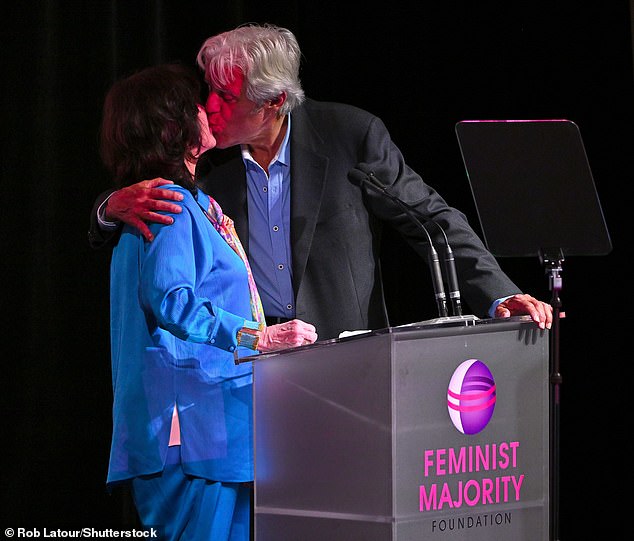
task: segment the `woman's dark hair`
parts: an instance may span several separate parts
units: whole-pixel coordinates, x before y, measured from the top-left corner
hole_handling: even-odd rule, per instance
[[[167,178],[191,190],[195,187],[194,180],[183,162],[198,153],[201,141],[201,136],[198,118],[198,105],[200,101],[200,83],[194,71],[178,64],[166,64],[144,69],[114,83],[105,98],[101,128],[101,140],[100,151],[103,162],[113,175],[115,184],[120,188],[147,179],[158,177]]]

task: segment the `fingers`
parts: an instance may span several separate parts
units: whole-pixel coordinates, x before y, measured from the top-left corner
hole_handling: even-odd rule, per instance
[[[129,209],[128,213],[147,222],[153,222],[167,225],[172,224],[174,220],[173,217],[160,213],[159,211],[169,212],[167,213],[177,214],[182,212],[182,207],[178,204],[165,201],[158,199],[148,199],[144,201],[139,201],[135,208]]]
[[[144,181],[137,183],[137,184],[145,188],[153,188],[164,185],[173,184],[173,181],[162,178],[158,177],[160,178],[156,178],[149,180]]]
[[[147,198],[151,200],[156,200],[156,203],[165,203],[165,201],[160,200],[167,200],[182,201],[184,197],[182,193],[177,192],[173,190],[169,190],[157,188],[153,188],[148,192]],[[161,210],[168,210],[171,212],[180,212],[181,208],[179,205],[172,204],[166,203],[169,207]]]
[[[179,201],[183,200],[183,196],[181,193],[171,190],[161,189],[160,186],[169,185],[174,184],[173,181],[161,178],[152,179],[140,182],[129,187],[141,192],[147,191],[146,199],[150,199],[161,200],[159,199]],[[174,205],[169,208],[159,209],[158,207],[154,210],[167,210],[171,212],[180,212],[181,208]]]
[[[538,314],[539,318],[539,323],[541,328],[546,328],[550,329],[552,325],[553,314],[552,313],[552,306],[544,302],[533,299],[536,304],[536,310]],[[536,319],[533,317],[534,321]]]
[[[511,313],[509,309],[507,309],[503,304],[499,304],[496,308],[494,316],[496,318],[507,318],[511,317]]]
[[[164,211],[177,214],[182,212],[182,206],[178,204],[174,203],[170,203],[167,201],[160,200],[156,200],[152,202],[154,206],[152,210]],[[182,195],[181,193],[177,195]]]
[[[294,319],[280,325],[288,331],[300,333],[313,334],[316,336],[316,331],[315,327],[311,324],[298,319]]]
[[[552,307],[548,304],[538,300],[526,294],[524,301],[527,307],[527,311],[535,323],[542,329],[546,328],[550,329],[552,325]]]
[[[132,227],[136,227],[146,240],[150,242],[154,240],[154,236],[150,230],[146,223],[141,220],[135,220]]]
[[[164,214],[160,214],[155,212],[148,211],[148,212],[143,213],[142,218],[147,222],[152,222],[169,225],[173,223],[174,219],[170,216]]]
[[[552,325],[552,305],[538,300],[527,294],[518,294],[507,299],[498,305],[495,312],[495,317],[507,317],[519,315],[529,315],[534,322],[542,329],[546,328],[550,329]]]
[[[128,223],[139,230],[139,231],[147,241],[152,242],[154,239],[154,235],[147,224],[149,222],[170,225],[175,221],[171,216],[154,212],[146,212],[141,215],[143,219],[140,219],[135,216],[131,216],[127,219],[131,220]],[[182,210],[179,206],[179,212]]]
[[[291,338],[297,345],[304,345],[314,343],[317,339],[318,335],[314,326],[301,320],[295,319],[281,325],[290,336]]]

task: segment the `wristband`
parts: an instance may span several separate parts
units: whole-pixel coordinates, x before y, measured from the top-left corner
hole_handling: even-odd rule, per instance
[[[264,325],[261,323],[245,320],[242,328],[237,332],[237,344],[253,350],[257,350],[261,331],[264,331]]]

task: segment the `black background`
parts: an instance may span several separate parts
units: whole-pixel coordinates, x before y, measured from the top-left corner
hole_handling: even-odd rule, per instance
[[[372,8],[368,2],[274,2],[181,0],[177,2],[89,2],[35,1],[4,6],[2,16],[2,148],[2,335],[4,375],[2,379],[2,527],[120,526],[123,522],[121,496],[105,492],[110,433],[111,393],[109,350],[108,281],[109,253],[92,251],[87,244],[88,213],[96,195],[111,184],[97,154],[97,135],[103,97],[112,80],[135,69],[164,61],[193,62],[204,38],[245,22],[270,22],[291,28],[297,36],[305,56],[301,76],[307,95],[313,98],[351,103],[381,116],[410,164],[453,205],[462,209],[478,230],[477,216],[454,132],[454,123],[466,119],[523,119],[568,118],[579,125],[614,248],[608,256],[566,258],[561,299],[567,316],[561,323],[561,538],[574,539],[578,527],[591,539],[618,532],[628,523],[632,448],[628,432],[631,403],[627,398],[631,359],[627,336],[631,326],[630,233],[634,95],[630,4],[625,0],[577,2],[396,1]],[[428,269],[395,237],[388,236],[388,294],[394,324],[433,317]],[[521,288],[547,301],[550,297],[547,277],[538,260],[506,257],[499,262]]]

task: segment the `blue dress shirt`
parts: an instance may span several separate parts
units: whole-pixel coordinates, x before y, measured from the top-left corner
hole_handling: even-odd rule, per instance
[[[294,293],[292,283],[290,236],[290,149],[289,140],[291,125],[289,114],[287,132],[278,152],[269,165],[269,174],[253,159],[245,146],[241,147],[247,174],[247,194],[249,225],[249,260],[266,315],[293,319],[295,315]]]

